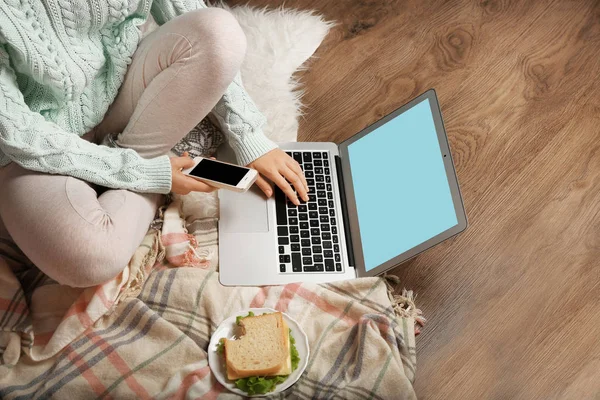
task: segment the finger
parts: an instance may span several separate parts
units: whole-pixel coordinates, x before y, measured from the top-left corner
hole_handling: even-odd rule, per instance
[[[295,205],[301,205],[296,194],[292,188],[283,176],[279,173],[276,173],[269,177],[286,195]]]
[[[188,162],[187,160],[192,160],[193,163],[193,159],[190,158],[189,155],[188,151],[184,151],[184,152],[181,156],[181,158],[185,158],[186,160],[186,162]],[[188,168],[192,166],[192,165],[187,166],[189,167],[182,167],[184,168]]]
[[[304,201],[308,201],[308,196],[306,188],[303,181],[297,173],[288,168],[283,168],[282,171],[283,176],[295,187],[297,192]]]
[[[172,159],[172,165],[176,168],[180,170],[181,169],[185,169],[190,168],[195,165],[194,164],[194,160],[188,157],[175,157],[173,158]]]
[[[255,183],[265,194],[267,197],[271,197],[272,193],[273,193],[272,190],[271,186],[263,177],[259,175]]]
[[[289,163],[288,166],[293,171],[300,177],[304,186],[305,190],[308,194],[309,188],[303,171],[298,162],[292,159]]]
[[[214,191],[218,188],[216,188],[193,178],[188,178],[186,181],[186,188],[190,190],[191,191],[200,192],[204,192],[209,193]]]

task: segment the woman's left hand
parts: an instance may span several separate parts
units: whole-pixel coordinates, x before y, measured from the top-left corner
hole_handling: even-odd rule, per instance
[[[298,197],[290,185],[290,182],[294,187],[302,200],[308,201],[308,186],[302,170],[298,162],[278,148],[267,153],[250,163],[248,167],[255,169],[260,173],[256,183],[269,198],[272,194],[272,190],[271,186],[263,177],[267,177],[281,189],[292,201],[296,205],[300,204]]]

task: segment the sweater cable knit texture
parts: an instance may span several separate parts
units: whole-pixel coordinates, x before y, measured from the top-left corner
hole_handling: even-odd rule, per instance
[[[87,142],[80,137],[100,122],[117,94],[141,37],[139,27],[151,13],[157,23],[162,24],[184,13],[207,6],[200,0],[3,0],[0,4],[0,168],[13,161],[29,170],[71,176],[107,187],[146,192],[167,193],[171,186],[171,167],[167,156],[145,159],[131,149],[113,148]],[[261,133],[265,119],[245,91],[238,74],[213,111],[237,156],[239,164],[246,165],[277,146]]]

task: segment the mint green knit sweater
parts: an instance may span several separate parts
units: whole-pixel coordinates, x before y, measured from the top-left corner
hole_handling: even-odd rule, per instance
[[[161,24],[186,12],[205,6],[200,0],[0,0],[0,167],[14,162],[29,170],[71,176],[107,187],[144,192],[168,193],[171,186],[171,167],[167,156],[144,160],[134,150],[105,147],[88,142],[80,137],[99,123],[116,96],[141,37],[138,26],[144,23],[150,13]],[[245,91],[238,76],[228,89],[213,111],[220,122],[241,165],[245,165],[276,147],[260,130],[265,120]]]

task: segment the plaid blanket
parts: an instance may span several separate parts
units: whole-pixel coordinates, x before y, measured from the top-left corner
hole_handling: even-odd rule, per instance
[[[62,286],[51,280],[30,264],[14,245],[6,241],[0,243],[0,399],[93,398],[135,399],[139,398],[190,399],[239,398],[224,389],[213,377],[207,363],[206,351],[211,335],[222,320],[242,309],[250,307],[270,307],[288,313],[300,323],[309,337],[311,354],[307,369],[299,381],[278,398],[403,399],[416,398],[412,386],[415,370],[415,324],[423,322],[409,292],[394,297],[385,278],[370,278],[326,284],[292,284],[276,287],[223,287],[218,283],[216,217],[218,210],[215,195],[196,194],[175,199],[162,214],[163,219],[150,230],[129,264],[118,277],[100,286],[83,290]]]

